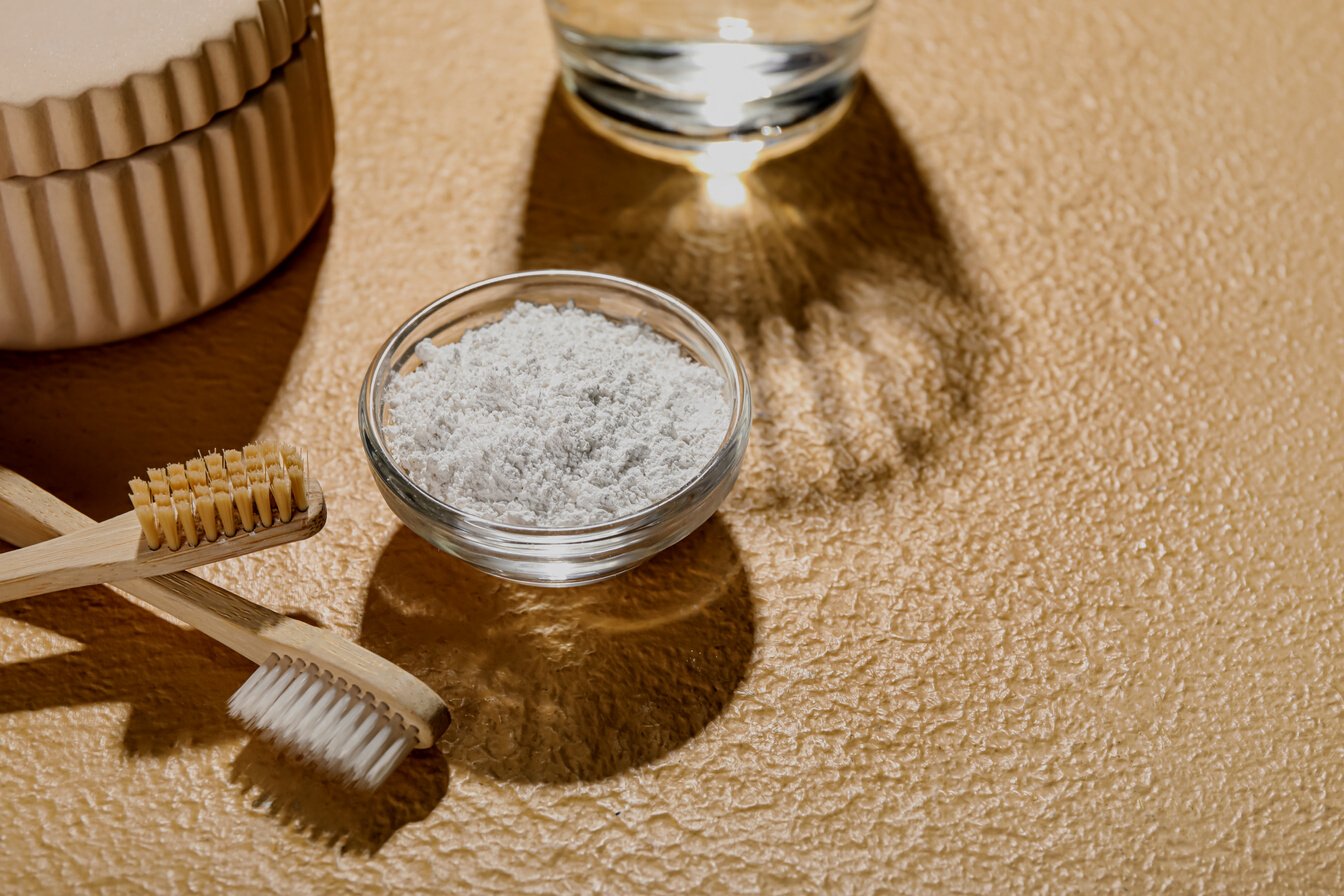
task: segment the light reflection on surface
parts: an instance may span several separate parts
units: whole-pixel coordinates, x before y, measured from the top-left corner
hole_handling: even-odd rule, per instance
[[[752,140],[750,141],[734,141],[711,144],[694,162],[694,168],[712,176],[740,174],[750,169],[764,146],[764,140]]]
[[[720,174],[709,176],[705,181],[705,193],[710,202],[719,207],[728,208],[741,207],[747,200],[747,189],[740,175],[734,174]]]
[[[737,17],[725,16],[718,19],[719,37],[724,40],[733,41],[749,40],[755,32],[747,20]]]

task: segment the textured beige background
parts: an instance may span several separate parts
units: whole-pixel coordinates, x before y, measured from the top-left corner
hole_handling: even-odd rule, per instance
[[[333,210],[293,259],[249,296],[168,333],[98,350],[0,358],[0,458],[99,515],[117,510],[125,476],[144,466],[273,432],[307,444],[332,502],[329,528],[315,540],[208,573],[248,595],[360,638],[427,678],[457,710],[441,752],[415,756],[378,798],[342,802],[312,787],[226,721],[223,702],[249,670],[238,659],[99,588],[5,606],[0,624],[0,890],[26,893],[95,884],[117,891],[333,892],[770,890],[1340,892],[1343,844],[1344,424],[1340,412],[1344,343],[1344,15],[1336,2],[887,2],[866,65],[873,89],[827,141],[754,177],[744,210],[714,210],[692,177],[623,155],[579,130],[558,106],[540,3],[366,3],[327,10],[340,139]],[[472,278],[553,262],[623,271],[684,295],[727,329],[750,362],[761,411],[740,488],[715,522],[629,579],[575,594],[501,586],[429,550],[382,507],[358,449],[354,407],[363,367],[390,328],[422,303]]]

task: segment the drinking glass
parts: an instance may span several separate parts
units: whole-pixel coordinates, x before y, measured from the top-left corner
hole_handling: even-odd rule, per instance
[[[757,161],[796,149],[816,138],[840,118],[849,105],[875,0],[547,0],[567,95],[578,114],[596,130],[635,151],[720,174],[745,170]]]

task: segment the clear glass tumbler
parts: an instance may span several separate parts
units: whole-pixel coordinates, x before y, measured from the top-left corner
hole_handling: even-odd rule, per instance
[[[861,52],[876,0],[547,0],[568,97],[581,117],[601,133],[638,152],[720,174],[745,170],[757,161],[799,148],[817,137],[844,115],[852,96]]]

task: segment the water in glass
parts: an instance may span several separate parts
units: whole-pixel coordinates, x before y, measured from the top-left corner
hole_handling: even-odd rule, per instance
[[[716,172],[745,168],[755,161],[797,148],[815,138],[843,114],[851,95],[874,0],[547,0],[561,61],[565,86],[577,112],[599,131],[636,150]]]

